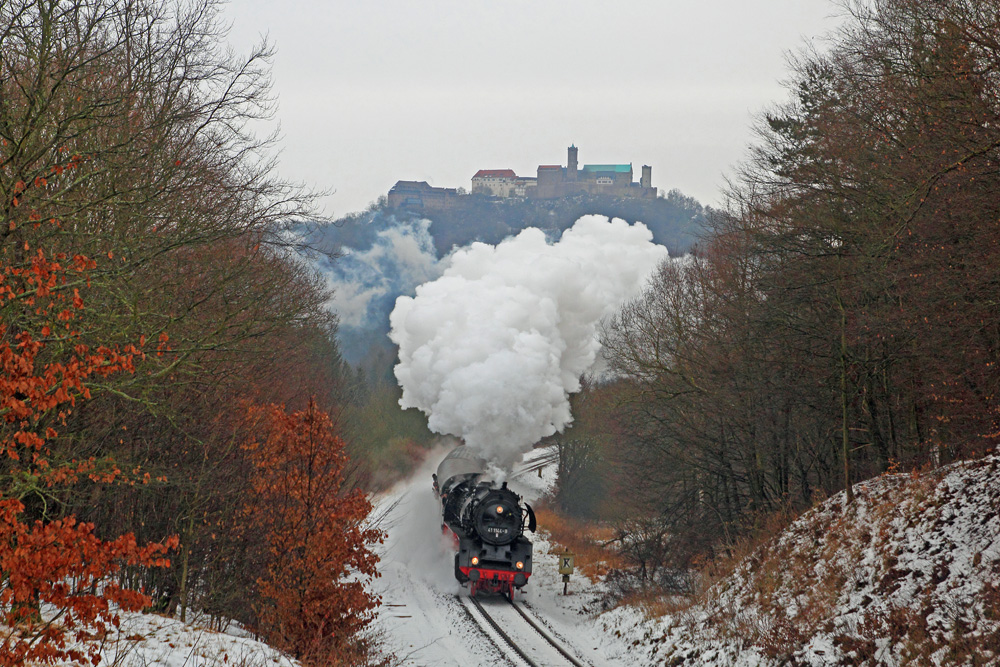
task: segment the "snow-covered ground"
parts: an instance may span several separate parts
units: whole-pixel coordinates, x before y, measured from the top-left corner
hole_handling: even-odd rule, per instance
[[[298,663],[265,644],[244,636],[237,629],[227,634],[208,630],[195,623],[188,624],[156,614],[122,613],[119,632],[108,637],[101,651],[102,659],[97,667],[236,667],[298,667]]]
[[[961,463],[920,475],[887,475],[855,485],[856,502],[847,507],[842,492],[797,519],[784,532],[746,557],[732,575],[715,583],[694,606],[648,620],[634,608],[622,607],[601,616],[605,630],[621,634],[632,648],[634,664],[730,666],[825,665],[1000,665],[1000,455],[977,461]]]
[[[431,487],[431,475],[449,449],[443,448],[429,457],[423,468],[379,500],[377,510],[385,514],[381,525],[389,534],[382,550],[381,577],[374,582],[383,602],[376,624],[387,644],[386,648],[401,658],[404,666],[464,667],[505,664],[505,660],[489,639],[471,622],[455,596],[468,593],[454,579],[452,543],[442,536],[440,510]],[[567,597],[562,595],[563,586],[556,555],[549,553],[550,545],[544,534],[544,526],[539,526],[539,532],[530,536],[534,545],[534,560],[532,577],[519,595],[555,636],[593,667],[640,664],[626,654],[626,647],[621,640],[603,630],[596,618],[583,610],[592,604],[597,591],[583,576],[572,576]],[[555,480],[554,465],[543,469],[541,479],[534,473],[518,475],[516,469],[509,482],[510,487],[530,504],[548,490]],[[535,450],[526,457],[525,465],[545,452]]]
[[[554,635],[592,667],[616,665],[693,665],[751,667],[778,665],[1000,665],[1000,455],[919,475],[886,475],[855,486],[856,502],[847,508],[841,493],[799,518],[784,532],[746,557],[729,577],[717,581],[694,604],[673,609],[662,605],[654,612],[625,606],[597,616],[595,603],[603,588],[575,575],[568,596],[562,595],[562,581],[542,525],[533,537],[535,561],[532,578],[519,596]],[[377,513],[388,538],[381,548],[380,576],[374,584],[383,601],[373,628],[402,667],[470,667],[510,663],[471,619],[455,595],[468,593],[453,580],[453,544],[441,535],[439,509],[431,487],[431,474],[448,449],[441,448],[411,478],[377,500]],[[216,633],[155,615],[124,614],[120,636],[106,646],[101,667],[297,667],[296,663],[263,644],[235,633]],[[554,470],[546,468],[540,478],[533,473],[511,475],[510,486],[531,504],[554,484]],[[545,453],[535,450],[526,463]]]

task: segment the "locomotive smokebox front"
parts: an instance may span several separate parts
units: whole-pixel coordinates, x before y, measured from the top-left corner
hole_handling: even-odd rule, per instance
[[[471,512],[476,531],[484,542],[497,546],[510,544],[521,534],[522,524],[522,515],[517,496],[505,486],[500,489],[493,489],[477,500],[475,507]]]

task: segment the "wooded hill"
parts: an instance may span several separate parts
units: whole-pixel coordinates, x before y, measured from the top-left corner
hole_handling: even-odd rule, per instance
[[[889,471],[908,471],[984,455],[1000,443],[1000,167],[1000,0],[880,0],[849,4],[844,24],[823,52],[805,51],[792,60],[788,100],[759,116],[757,142],[728,195],[727,207],[709,217],[713,235],[693,258],[664,265],[643,297],[629,304],[605,331],[604,344],[620,380],[595,386],[577,400],[601,415],[580,419],[562,438],[563,447],[577,449],[576,484],[564,479],[564,508],[580,507],[572,493],[591,495],[598,480],[610,501],[603,515],[619,523],[619,542],[653,583],[675,590],[685,587],[681,575],[761,528],[774,513],[799,511],[846,488],[846,503],[853,501],[853,484]]]
[[[651,231],[656,242],[666,246],[674,257],[691,251],[704,231],[707,210],[693,199],[673,190],[664,197],[646,200],[579,195],[562,199],[517,201],[474,195],[458,196],[453,207],[444,211],[417,211],[389,207],[385,197],[372,204],[367,210],[345,216],[330,224],[301,224],[296,228],[308,245],[326,254],[312,255],[312,262],[327,275],[341,295],[364,294],[363,316],[342,318],[338,336],[344,356],[352,365],[364,368],[368,375],[395,384],[390,370],[396,354],[388,340],[389,315],[399,295],[410,295],[420,282],[438,277],[436,263],[454,248],[477,242],[496,244],[530,226],[545,230],[554,238],[582,216],[592,214],[643,222]],[[404,250],[394,244],[405,236],[409,241]],[[328,260],[332,255],[342,255],[335,261]],[[419,253],[419,266],[414,262]]]
[[[528,227],[557,231],[568,229],[580,217],[591,213],[633,222],[641,221],[652,231],[655,242],[668,248],[673,257],[690,251],[704,232],[706,209],[694,199],[672,189],[666,195],[651,199],[619,198],[584,194],[551,200],[510,200],[478,195],[467,195],[456,198],[447,210],[413,210],[389,207],[386,198],[381,198],[364,212],[344,216],[322,232],[322,236],[335,245],[357,249],[370,247],[375,233],[392,218],[399,220],[425,218],[431,221],[430,230],[438,256],[442,257],[455,247],[461,247],[475,241],[496,244]]]

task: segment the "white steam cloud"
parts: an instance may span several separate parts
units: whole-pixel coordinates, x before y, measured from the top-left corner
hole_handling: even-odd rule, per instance
[[[415,407],[427,414],[432,431],[458,436],[501,469],[509,469],[537,440],[561,430],[572,421],[568,396],[580,389],[580,377],[593,366],[601,348],[595,332],[601,319],[615,312],[625,300],[639,293],[648,276],[668,252],[652,242],[652,235],[644,225],[588,215],[578,220],[555,244],[549,244],[541,230],[530,228],[494,247],[480,242],[454,252],[442,277],[417,287],[415,297],[399,297],[390,318],[390,337],[399,347],[400,362],[394,370],[403,392],[400,404],[405,408]]]
[[[378,232],[370,248],[362,250],[347,250],[344,255],[329,263],[324,272],[327,282],[335,290],[331,306],[339,314],[341,324],[351,327],[379,328],[379,300],[387,296],[412,291],[415,286],[440,275],[429,229],[430,221],[423,219],[399,224]],[[387,307],[380,312],[383,319],[388,311]]]

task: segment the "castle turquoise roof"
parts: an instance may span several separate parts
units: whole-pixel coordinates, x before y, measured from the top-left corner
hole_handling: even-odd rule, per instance
[[[618,164],[620,165],[608,164],[602,165],[584,165],[581,171],[588,172],[603,172],[628,173],[632,171],[632,164]]]

